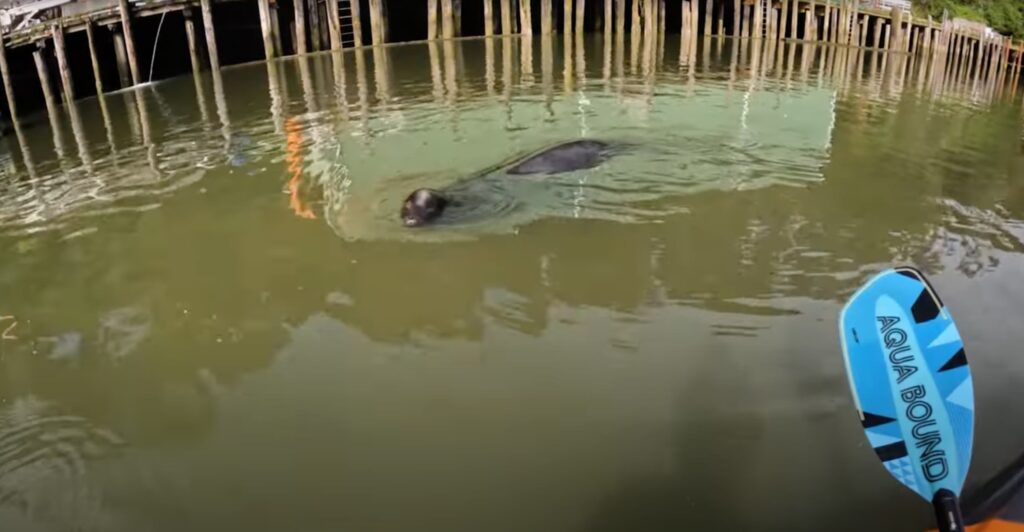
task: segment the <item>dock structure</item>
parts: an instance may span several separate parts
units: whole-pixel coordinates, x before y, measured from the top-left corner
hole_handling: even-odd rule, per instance
[[[560,30],[566,37],[590,31],[604,33],[605,40],[622,39],[629,30],[631,55],[662,50],[665,29],[712,38],[730,37],[744,41],[758,41],[775,51],[783,41],[804,41],[893,53],[894,60],[927,65],[932,70],[954,76],[967,73],[1016,83],[1022,61],[1022,45],[978,23],[956,19],[940,21],[912,16],[909,0],[590,0],[505,0],[0,0],[0,68],[6,105],[0,114],[12,118],[18,115],[13,76],[37,76],[48,109],[79,97],[148,82],[143,73],[152,71],[150,54],[155,38],[138,39],[138,31],[153,31],[142,19],[174,13],[184,21],[192,73],[201,71],[204,46],[211,70],[222,68],[221,51],[250,46],[261,50],[267,61],[286,55],[365,46],[380,46],[392,40],[387,15],[403,16],[412,3],[427,8],[427,27],[418,38],[449,40],[469,36],[550,35]],[[225,36],[239,9],[258,21],[258,36],[243,44]],[[85,61],[82,47],[66,44],[79,33],[86,33],[93,80],[73,79],[86,70],[73,68],[72,61]],[[109,88],[100,77],[104,64],[116,64],[120,84]],[[464,4],[482,2],[483,19],[462,16]],[[11,65],[35,64],[35,72],[12,72]],[[667,5],[682,16],[666,23]],[[97,41],[113,42],[113,54],[100,54],[111,47],[97,45]],[[51,77],[59,80],[60,98],[55,97]],[[49,72],[54,58],[59,70],[55,76]],[[368,40],[363,35],[363,22],[369,23]],[[662,34],[653,40],[646,36],[653,31]],[[18,54],[22,61],[9,60]]]

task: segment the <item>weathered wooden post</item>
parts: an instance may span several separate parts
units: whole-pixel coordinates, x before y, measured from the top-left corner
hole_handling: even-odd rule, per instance
[[[132,32],[129,6],[127,0],[118,0],[119,8],[127,54],[128,62],[130,68],[132,83],[139,84],[139,76],[135,50],[135,46]]]
[[[763,20],[764,16],[763,11],[763,0],[755,0],[754,11],[753,33],[752,37],[756,39],[762,37],[764,29],[763,26]]]
[[[285,55],[281,37],[277,0],[270,0],[269,5],[269,9],[273,41],[274,41],[275,49],[277,55]]]
[[[353,32],[354,45],[360,47],[364,45],[362,26],[361,9],[360,4],[362,0],[350,0],[350,13]]]
[[[330,44],[331,50],[339,50],[342,48],[341,39],[340,17],[338,0],[324,0],[327,11],[327,21],[330,34]],[[270,12],[268,8],[268,19]]]
[[[798,25],[799,23],[798,19],[799,13],[799,0],[793,0],[792,5],[791,12],[791,17],[789,27],[790,29],[789,34],[789,38],[794,39],[794,40],[798,38]]]
[[[575,29],[576,35],[584,35],[585,10],[585,0],[576,0],[575,15]]]
[[[903,18],[903,10],[893,6],[890,11],[891,21],[892,19],[891,27],[889,47],[892,50],[897,50],[902,49],[902,34],[903,28],[902,24]]]
[[[443,38],[447,40],[454,38],[454,12],[452,0],[441,0],[442,12],[442,28]]]
[[[493,0],[483,0],[484,14],[484,33],[485,37],[489,37],[493,36],[494,32],[493,4]],[[436,3],[436,0],[432,1]]]
[[[16,104],[13,91],[13,87],[10,75],[6,54],[6,46],[1,35],[0,37],[0,77],[2,77],[5,94],[12,123],[17,125],[17,115]]]
[[[309,20],[309,30],[310,40],[312,47],[312,51],[321,51],[321,32],[319,12],[317,0],[305,0],[307,4],[306,9]],[[371,12],[371,27],[373,26],[372,7],[373,0],[369,0]],[[303,0],[294,0],[298,2]]]
[[[532,36],[533,32],[532,13],[532,9],[531,2],[527,1],[520,1],[521,34],[527,36]],[[532,53],[532,48],[530,50]]]
[[[373,46],[384,44],[383,19],[383,15],[380,0],[369,0],[371,39]]]
[[[51,25],[51,33],[53,40],[55,53],[61,78],[64,100],[68,105],[75,100],[75,95],[73,83],[66,53],[63,29],[59,22]]]
[[[712,35],[713,17],[713,7],[712,0],[705,0],[704,21],[703,33],[706,37]]]
[[[301,55],[307,53],[306,30],[305,0],[293,0],[295,39],[294,45],[296,54]],[[204,25],[212,27],[212,24],[208,24],[206,20],[207,6],[211,0],[202,0]],[[211,68],[216,69],[218,68],[212,65],[212,60],[214,55],[211,51]],[[209,34],[207,34],[208,47],[209,45]],[[354,6],[357,2],[355,0],[352,3]]]
[[[789,0],[781,0],[781,18],[778,24],[778,39],[785,39],[788,20],[789,4]]]
[[[551,35],[553,31],[553,7],[552,0],[541,0],[541,31],[543,35]],[[549,41],[544,41],[549,43],[548,46],[550,46]]]
[[[123,32],[121,26],[112,26],[110,29],[113,35],[114,47],[116,63],[119,75],[120,87],[125,88],[131,86],[131,76],[129,68],[125,43]]]
[[[51,116],[56,116],[56,111],[57,105],[54,97],[46,64],[45,59],[42,54],[43,43],[39,41],[37,49],[32,52],[34,61],[42,90],[44,95],[44,98],[47,109]]]
[[[740,37],[741,23],[741,13],[742,7],[741,0],[734,0],[733,4],[734,4],[733,22],[731,30],[731,34],[734,38],[736,37]]]
[[[501,24],[501,30],[503,35],[511,35],[515,32],[512,28],[512,17],[511,0],[500,0]]]
[[[211,70],[219,70],[219,59],[216,40],[212,10],[212,0],[201,0],[201,9],[206,39],[206,45],[210,60]],[[305,53],[305,34],[304,25],[300,24],[296,28],[302,32],[296,34],[302,36],[302,51],[299,53]],[[301,9],[302,0],[294,0],[298,10]]]
[[[193,73],[198,74],[201,69],[201,62],[199,54],[197,41],[191,9],[186,8],[183,12],[191,65]]]
[[[831,21],[833,14],[831,7],[831,0],[824,0],[823,32],[821,39],[824,41],[829,42],[833,40],[831,32],[832,26]]]
[[[753,14],[752,16],[753,9],[753,5],[744,5],[744,13],[743,36],[746,38],[751,38],[753,35]]]
[[[437,18],[439,6],[438,5],[438,0],[428,0],[427,5],[427,36],[428,40],[434,40],[437,38],[438,28],[438,22]],[[490,0],[484,0],[486,4]]]
[[[272,35],[272,26],[270,16],[269,0],[258,0],[258,6],[265,56],[267,60],[273,59],[274,55],[274,45]],[[332,44],[335,39],[335,32],[332,31]]]

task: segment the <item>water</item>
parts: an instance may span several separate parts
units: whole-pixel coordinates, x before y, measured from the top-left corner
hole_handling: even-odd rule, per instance
[[[943,76],[896,57],[818,47],[742,48],[719,40],[684,47],[670,34],[663,49],[606,48],[599,39],[579,43],[470,40],[440,45],[413,44],[333,58],[329,55],[228,68],[220,76],[184,77],[78,104],[57,118],[56,135],[45,116],[23,121],[20,137],[7,137],[0,191],[0,314],[7,338],[0,340],[0,522],[5,530],[199,531],[246,530],[924,530],[932,510],[887,475],[866,443],[851,403],[836,333],[840,305],[870,275],[893,264],[914,264],[927,272],[957,318],[972,362],[978,405],[976,444],[968,492],[1017,455],[1024,445],[1017,311],[1024,300],[1024,168],[1017,87]],[[538,180],[485,177],[476,187],[480,204],[463,223],[409,231],[397,220],[400,202],[414,187],[444,187],[548,144],[583,136],[615,141],[627,149],[600,168]]]

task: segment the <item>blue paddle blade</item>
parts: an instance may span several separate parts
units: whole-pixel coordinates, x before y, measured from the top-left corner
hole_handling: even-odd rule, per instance
[[[851,389],[867,438],[888,471],[903,484],[930,502],[938,490],[947,489],[959,495],[968,470],[972,450],[974,407],[972,380],[961,338],[950,314],[922,274],[913,268],[900,268],[879,274],[856,293],[840,314],[840,335]]]

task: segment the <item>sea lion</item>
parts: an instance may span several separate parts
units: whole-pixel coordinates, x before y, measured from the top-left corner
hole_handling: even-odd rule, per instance
[[[548,175],[597,167],[611,155],[611,145],[602,141],[590,140],[576,140],[553,146],[519,160],[515,160],[503,172],[508,175],[530,175],[541,174]],[[427,225],[437,220],[449,206],[460,204],[445,191],[421,188],[412,192],[404,201],[400,213],[404,225],[408,227],[417,227]],[[480,175],[487,175],[489,171]]]

